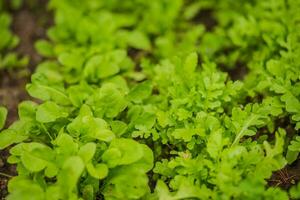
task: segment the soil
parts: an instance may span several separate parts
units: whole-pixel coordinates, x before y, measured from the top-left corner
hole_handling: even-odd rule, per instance
[[[273,174],[269,180],[268,181],[269,186],[275,187],[279,187],[285,190],[287,190],[294,185],[296,185],[300,180],[300,161],[299,159],[291,165],[288,165],[282,169],[275,172]]]
[[[30,79],[30,75],[34,70],[36,66],[42,59],[37,53],[34,48],[34,43],[39,39],[46,37],[46,30],[52,23],[51,13],[47,12],[46,8],[47,2],[46,0],[36,0],[34,1],[24,1],[24,5],[18,10],[11,10],[8,3],[5,5],[9,10],[13,18],[12,31],[20,38],[20,42],[18,46],[15,50],[19,53],[20,56],[27,56],[31,59],[26,73],[24,75],[24,71],[18,71],[14,70],[10,71],[0,71],[0,104],[4,106],[8,109],[8,115],[5,128],[18,119],[17,107],[20,102],[24,100],[29,100],[30,98],[25,90],[25,86]],[[7,183],[10,177],[14,176],[16,173],[15,165],[10,165],[6,162],[8,155],[8,149],[0,150],[0,200],[4,199],[7,194]]]
[[[217,21],[213,16],[213,10],[209,9],[202,9],[192,20],[193,22],[197,24],[199,23],[204,25],[207,31],[213,31],[214,27],[217,25]]]

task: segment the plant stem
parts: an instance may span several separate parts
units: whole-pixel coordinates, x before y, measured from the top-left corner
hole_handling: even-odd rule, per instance
[[[14,176],[4,173],[0,172],[0,176],[9,177],[7,178],[12,178]]]

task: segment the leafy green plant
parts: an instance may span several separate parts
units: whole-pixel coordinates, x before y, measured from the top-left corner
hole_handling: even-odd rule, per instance
[[[8,199],[42,199],[134,199],[165,200],[188,199],[281,199],[298,198],[297,185],[287,192],[277,187],[269,187],[267,181],[276,171],[297,160],[298,151],[300,62],[298,55],[300,50],[298,22],[300,3],[292,0],[283,1],[273,0],[268,2],[256,1],[205,1],[161,0],[107,1],[51,0],[48,5],[54,12],[55,25],[48,30],[49,40],[38,41],[35,48],[46,58],[37,68],[26,88],[29,94],[40,102],[24,101],[18,106],[19,120],[0,133],[0,149],[11,146],[9,162],[17,165],[18,175],[10,180]],[[211,29],[196,16],[209,11],[216,23]],[[229,72],[241,68],[240,62],[248,70],[236,80]],[[278,123],[282,119],[287,119],[288,125]],[[292,135],[295,139],[288,145]]]
[[[17,46],[19,42],[19,38],[11,32],[10,28],[12,20],[11,16],[5,11],[4,6],[4,0],[0,0],[0,39],[1,37],[0,44],[0,70],[3,69],[22,68],[26,66],[29,60],[27,57],[19,58],[18,54],[12,50]],[[17,8],[18,1],[14,0],[13,3]]]

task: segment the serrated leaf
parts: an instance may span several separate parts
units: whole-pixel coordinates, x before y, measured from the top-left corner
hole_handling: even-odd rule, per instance
[[[184,65],[184,72],[188,74],[192,74],[195,70],[197,66],[198,62],[198,56],[196,52],[189,54],[185,60]]]
[[[218,131],[213,131],[210,135],[208,139],[207,146],[207,150],[209,154],[212,158],[217,158],[219,155],[223,147],[222,140],[222,134],[220,130],[216,130]]]

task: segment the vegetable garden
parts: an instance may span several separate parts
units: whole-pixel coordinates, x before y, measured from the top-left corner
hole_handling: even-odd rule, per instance
[[[133,199],[150,200],[210,199],[277,200],[300,199],[300,86],[300,0],[294,0],[133,0],[129,1],[121,0],[0,0],[0,162],[0,195],[9,200],[129,200]],[[31,19],[36,22],[31,29],[28,18],[16,17],[25,10],[31,15]],[[13,96],[15,88],[20,93],[19,97]],[[28,35],[24,34],[29,29],[34,32]]]

